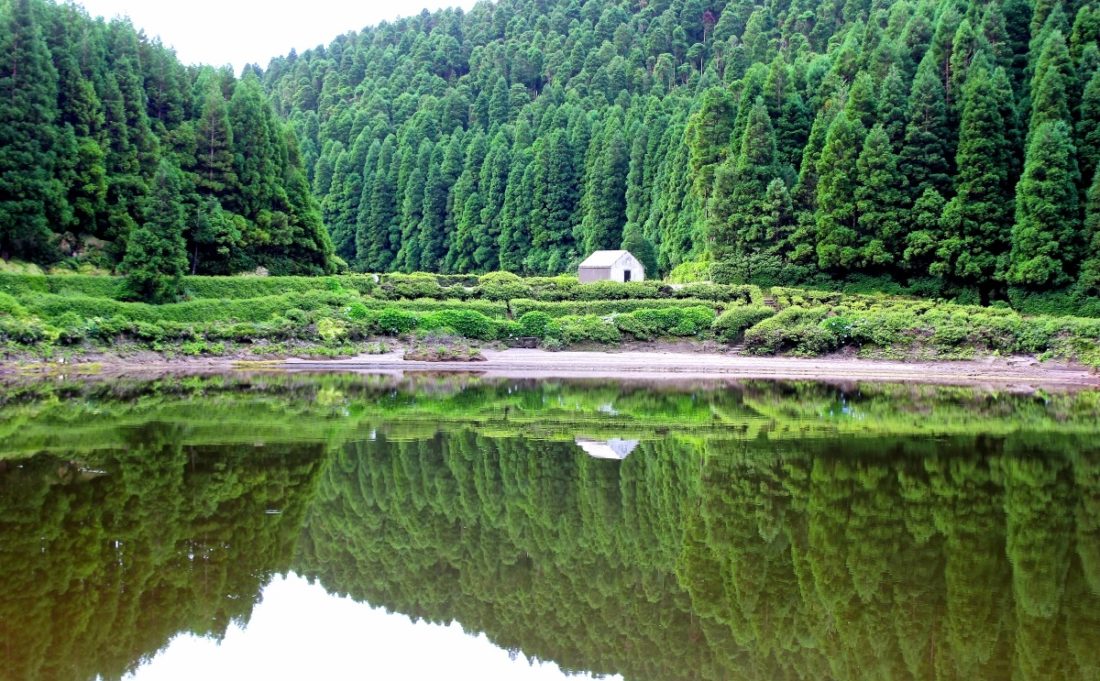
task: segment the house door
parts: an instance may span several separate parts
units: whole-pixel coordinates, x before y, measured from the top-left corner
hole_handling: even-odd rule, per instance
[[[624,273],[624,277],[623,281],[625,282],[629,282],[631,281],[632,271],[630,270],[625,270]]]

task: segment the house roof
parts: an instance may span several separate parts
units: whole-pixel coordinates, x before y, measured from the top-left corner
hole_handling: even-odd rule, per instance
[[[579,265],[582,268],[590,267],[595,268],[606,268],[611,267],[620,259],[624,256],[632,256],[628,251],[622,250],[603,250],[594,252]]]

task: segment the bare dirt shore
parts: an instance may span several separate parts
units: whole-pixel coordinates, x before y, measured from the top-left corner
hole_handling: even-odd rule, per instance
[[[1100,387],[1100,375],[1085,367],[1038,361],[1030,357],[994,358],[970,361],[885,361],[838,357],[815,358],[760,357],[702,353],[625,351],[621,352],[551,352],[539,350],[510,349],[502,351],[484,350],[485,361],[435,363],[403,360],[400,352],[325,361],[290,359],[279,365],[289,370],[414,371],[433,371],[476,372],[485,376],[520,378],[584,378],[633,379],[690,378],[908,382],[1009,387],[1024,389],[1048,386],[1073,387]]]
[[[267,359],[260,361],[245,357],[167,358],[157,353],[141,352],[121,356],[106,354],[85,357],[69,364],[36,362],[0,365],[0,377],[44,375],[153,378],[175,375],[220,373],[236,371],[287,372],[331,371],[393,374],[438,373],[472,373],[488,377],[594,379],[629,381],[665,381],[707,379],[717,381],[732,381],[752,379],[811,380],[834,383],[889,382],[976,386],[1012,391],[1100,389],[1100,373],[1085,366],[1040,361],[1032,357],[987,358],[965,361],[868,360],[845,356],[815,358],[761,357],[702,351],[698,348],[636,348],[617,351],[577,351],[555,352],[528,349],[482,350],[485,361],[437,362],[403,360],[403,350],[377,355],[364,355],[343,359]]]

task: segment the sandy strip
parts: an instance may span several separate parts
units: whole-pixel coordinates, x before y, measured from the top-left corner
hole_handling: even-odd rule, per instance
[[[287,359],[281,366],[293,370],[339,370],[381,372],[476,372],[485,376],[518,378],[587,378],[628,379],[695,378],[910,382],[1007,387],[1025,389],[1046,386],[1100,387],[1100,375],[1086,368],[1052,363],[1041,363],[1030,357],[999,358],[971,361],[913,362],[868,360],[849,358],[819,358],[755,357],[715,354],[672,352],[551,352],[539,350],[511,349],[502,351],[483,350],[486,362],[429,362],[405,361],[399,352],[337,360]]]

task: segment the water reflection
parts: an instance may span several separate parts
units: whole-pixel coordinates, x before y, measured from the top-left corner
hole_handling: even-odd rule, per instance
[[[311,676],[341,657],[321,644],[358,656],[363,676],[397,676],[377,669],[384,653],[415,649],[394,661],[468,664],[487,674],[510,655],[553,662],[530,673],[588,673],[634,679],[1100,679],[1100,401],[1097,394],[1016,395],[914,386],[841,387],[806,383],[666,387],[378,378],[237,376],[165,381],[15,386],[0,398],[0,679],[116,679],[131,673],[229,678],[220,671],[245,663],[233,676],[255,677],[288,650],[310,666],[293,677]],[[484,636],[477,660],[430,637],[458,626],[464,647]],[[377,639],[414,621],[404,643]],[[338,607],[348,624],[322,636]],[[277,577],[292,571],[315,585]]]

